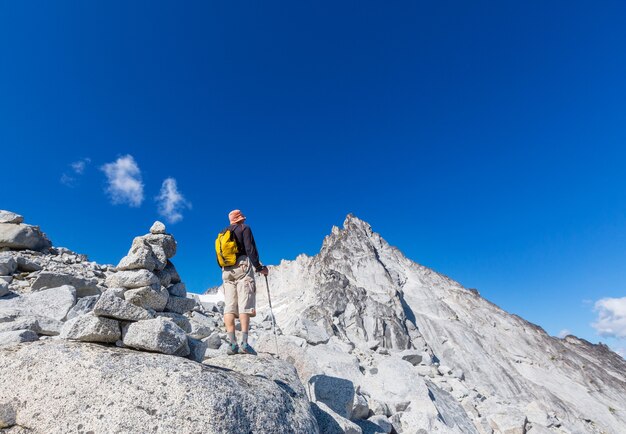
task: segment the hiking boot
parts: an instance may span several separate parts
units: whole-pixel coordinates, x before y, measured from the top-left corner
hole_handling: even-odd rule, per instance
[[[230,343],[227,350],[227,354],[229,355],[233,355],[238,354],[240,350],[239,346],[235,343]]]
[[[255,350],[247,343],[242,343],[239,350],[241,354],[248,354],[255,355],[257,354]]]

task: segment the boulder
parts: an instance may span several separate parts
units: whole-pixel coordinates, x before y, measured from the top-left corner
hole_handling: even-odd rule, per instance
[[[156,290],[151,287],[148,286],[144,287],[132,289],[125,292],[124,295],[125,300],[135,305],[148,309],[152,309],[156,311],[163,311],[169,298],[169,295],[167,290],[163,288]]]
[[[180,282],[179,283],[173,284],[167,287],[167,291],[168,291],[170,295],[181,297],[187,297],[187,293],[186,286],[184,283]]]
[[[318,430],[305,395],[292,392],[299,390],[296,386],[260,376],[250,375],[196,363],[182,358],[139,352],[128,349],[50,339],[7,351],[0,350],[0,403],[19,402],[19,422],[37,433],[59,434],[73,432],[116,433],[144,433],[151,432],[174,433],[284,433],[315,434]],[[25,365],[29,369],[14,369]],[[264,359],[259,358],[258,363],[266,363]]]
[[[23,223],[24,219],[21,215],[5,210],[0,210],[0,223],[13,224],[18,224]]]
[[[15,250],[33,250],[37,251],[49,249],[52,245],[44,233],[42,233],[38,227],[24,224],[0,223],[0,248],[7,248]]]
[[[5,282],[4,281],[0,281],[0,297],[2,297],[8,294],[10,291],[9,285]]]
[[[9,346],[21,343],[27,342],[31,342],[35,341],[39,339],[37,333],[31,330],[19,330],[15,331],[8,331],[0,333],[0,347]]]
[[[166,229],[165,225],[161,222],[159,221],[155,221],[151,227],[150,229],[150,233],[153,234],[164,234],[166,233]]]
[[[36,321],[38,326],[38,330],[34,330],[40,335],[51,336],[55,336],[60,334],[64,322],[52,318],[41,316],[24,316],[21,318],[27,319],[31,319]]]
[[[93,342],[114,343],[121,338],[121,332],[119,322],[113,319],[95,316],[92,313],[76,317],[66,322],[61,330],[60,337],[64,339],[75,340],[86,342]]]
[[[21,312],[22,315],[32,315],[52,318],[60,321],[65,319],[67,314],[76,302],[76,292],[73,286],[66,285],[56,288],[52,288],[40,291],[3,300],[2,303],[2,308],[8,310],[15,310]]]
[[[93,313],[96,315],[127,321],[138,321],[153,318],[153,315],[143,308],[135,305],[119,297],[112,291],[109,290],[104,292],[96,303],[93,309]]]
[[[363,434],[362,429],[355,423],[339,415],[322,402],[311,403],[311,408],[318,424],[320,433],[329,434]]]
[[[183,297],[170,296],[165,307],[167,311],[183,314],[191,310],[195,307],[197,303],[194,299]]]
[[[5,254],[0,254],[0,275],[5,276],[12,275],[16,270],[18,265],[16,260],[8,254],[4,253]]]
[[[186,333],[171,320],[163,317],[158,317],[153,319],[145,320],[130,324],[125,331],[123,337],[123,343],[128,347],[167,354],[178,354],[185,357],[189,352]]]
[[[82,297],[100,294],[101,292],[101,288],[97,279],[95,278],[86,278],[67,273],[54,272],[50,271],[41,271],[31,286],[33,291],[37,291],[42,289],[53,288],[65,285],[73,286],[76,290],[77,297]]]
[[[134,239],[128,254],[119,262],[116,268],[118,271],[123,270],[145,269],[151,271],[158,269],[163,269],[165,266],[165,262],[160,261],[154,253],[151,246],[141,236]]]
[[[88,296],[78,299],[76,304],[68,313],[66,317],[68,320],[78,316],[87,314],[93,310],[97,302],[100,297],[99,295],[94,295],[92,296]]]
[[[106,285],[110,288],[122,287],[127,289],[140,288],[146,286],[159,286],[160,284],[159,278],[151,271],[142,269],[140,270],[127,270],[119,271],[108,276],[106,280]]]

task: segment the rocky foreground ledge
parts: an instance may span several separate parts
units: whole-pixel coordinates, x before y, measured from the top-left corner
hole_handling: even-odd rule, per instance
[[[0,349],[0,428],[12,428],[0,432],[9,433],[27,432],[42,433],[236,433],[317,433],[317,425],[304,390],[293,367],[289,364],[269,357],[237,356],[237,364],[230,363],[227,356],[214,358],[209,366],[174,356],[148,353],[100,345],[57,340],[49,340]]]

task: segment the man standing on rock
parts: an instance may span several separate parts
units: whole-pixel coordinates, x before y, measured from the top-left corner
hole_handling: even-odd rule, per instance
[[[248,344],[249,318],[256,315],[255,305],[256,301],[256,292],[254,270],[266,276],[268,275],[268,268],[260,263],[255,241],[250,227],[244,223],[247,218],[238,210],[234,210],[229,213],[230,226],[228,228],[235,237],[239,252],[237,256],[235,265],[224,267],[222,275],[225,300],[224,320],[230,343],[229,353],[234,354],[239,352],[246,353],[254,353],[253,348]],[[240,320],[242,335],[241,347],[237,344],[235,333],[235,320],[236,316]]]

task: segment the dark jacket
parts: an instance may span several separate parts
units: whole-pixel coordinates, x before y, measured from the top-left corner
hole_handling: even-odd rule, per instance
[[[259,256],[254,238],[251,230],[249,226],[245,224],[235,224],[229,226],[235,236],[239,252],[237,256],[238,257],[246,255],[250,260],[256,271],[260,271],[263,267],[259,260]]]

